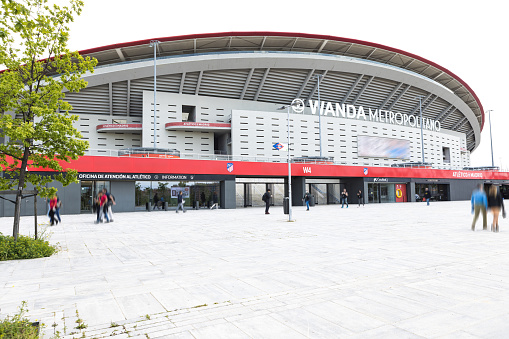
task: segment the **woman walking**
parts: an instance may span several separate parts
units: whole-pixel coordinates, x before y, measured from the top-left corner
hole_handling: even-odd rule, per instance
[[[492,211],[493,217],[493,222],[490,229],[494,232],[498,232],[499,228],[498,219],[500,210],[502,210],[504,216],[505,212],[502,196],[496,185],[492,185],[489,190],[488,199],[488,209]]]

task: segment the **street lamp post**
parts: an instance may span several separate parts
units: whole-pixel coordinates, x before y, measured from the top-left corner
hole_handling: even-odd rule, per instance
[[[153,110],[154,114],[153,119],[153,124],[154,128],[153,133],[153,143],[154,151],[155,153],[156,145],[156,110],[157,112],[156,105],[156,94],[157,90],[156,71],[156,58],[157,46],[160,42],[156,40],[152,40],[151,42],[150,40],[150,47],[153,47],[154,57],[154,97]],[[153,194],[152,180],[151,182],[151,191]],[[150,200],[148,204],[150,211]]]
[[[422,109],[422,98],[425,96],[419,95],[420,96],[415,97],[419,99],[420,120],[421,139],[421,144],[422,160],[423,165],[425,163],[424,148],[423,132],[423,128]]]
[[[156,94],[157,90],[156,71],[156,58],[157,46],[160,42],[156,40],[152,40],[151,42],[150,40],[150,47],[153,47],[154,59],[154,101],[153,105],[154,109],[154,136],[153,140],[154,150],[156,147]]]
[[[493,111],[494,110],[489,110],[487,111],[489,118],[490,131],[490,135],[491,153],[492,163],[492,167],[494,167],[493,147],[492,138],[491,118],[491,111]]]
[[[317,79],[317,83],[318,99],[318,105],[319,125],[319,145],[320,157],[321,159],[323,155],[322,152],[322,143],[321,124],[321,111],[320,92],[320,78],[322,77],[321,73],[316,75]]]
[[[292,106],[287,106],[287,127],[288,131],[287,134],[288,150],[287,154],[288,156],[287,160],[288,164],[288,183],[289,205],[289,220],[287,221],[292,221],[292,192],[291,187],[292,189],[291,178],[291,171],[290,150],[290,107]]]

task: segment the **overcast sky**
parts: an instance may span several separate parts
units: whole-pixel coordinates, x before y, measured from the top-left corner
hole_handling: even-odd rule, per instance
[[[509,139],[504,132],[509,134],[507,106],[504,101],[509,94],[507,83],[509,76],[507,59],[509,55],[508,39],[509,27],[507,16],[508,5],[503,1],[448,0],[419,2],[411,1],[370,0],[356,1],[280,1],[276,0],[240,1],[173,1],[151,0],[138,1],[102,0],[85,0],[85,9],[72,25],[70,48],[80,50],[117,43],[179,35],[233,31],[271,31],[322,34],[368,41],[382,44],[416,54],[445,67],[466,82],[478,96],[485,110],[494,110],[491,114],[495,165],[509,169]],[[487,117],[480,145],[472,154],[472,166],[491,165],[491,155],[489,125]]]

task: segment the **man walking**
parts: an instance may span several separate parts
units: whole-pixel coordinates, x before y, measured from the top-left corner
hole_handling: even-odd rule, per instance
[[[309,211],[310,204],[310,200],[311,198],[309,192],[306,192],[303,198],[303,201],[305,201],[307,209],[305,210]]]
[[[475,232],[475,225],[478,218],[480,212],[482,212],[483,220],[483,230],[487,230],[487,198],[486,194],[483,189],[483,184],[479,184],[472,194],[471,201],[472,208],[472,212],[474,216],[471,228]]]
[[[342,193],[341,196],[342,207],[340,208],[343,208],[345,203],[346,203],[348,209],[348,194],[346,188],[344,188]]]
[[[362,190],[359,190],[357,194],[358,200],[358,209],[360,206],[362,202],[363,207],[364,205],[364,201],[363,197]]]
[[[153,204],[154,202],[153,210],[157,209],[155,208],[159,208],[158,206],[159,200],[158,193],[155,193],[154,197],[153,198]]]
[[[270,189],[267,189],[267,193],[266,191],[262,197],[262,200],[265,202],[266,206],[265,210],[265,214],[270,214],[269,211],[270,205],[270,201],[272,197]]]
[[[429,190],[426,186],[424,196],[425,200],[426,198],[427,206],[431,205],[428,203],[430,202],[431,194],[429,191]]]
[[[184,213],[186,212],[184,208],[184,202],[183,198],[182,191],[179,191],[177,198],[178,200],[178,207],[177,205],[176,213],[178,213],[179,209],[180,207]]]

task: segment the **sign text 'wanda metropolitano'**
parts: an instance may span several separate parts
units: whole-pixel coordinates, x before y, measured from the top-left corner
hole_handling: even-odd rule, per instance
[[[385,110],[377,109],[373,110],[370,108],[366,109],[362,106],[357,106],[349,104],[344,104],[321,101],[320,104],[320,114],[324,116],[341,117],[345,118],[385,123],[393,124],[397,125],[415,127],[420,128],[420,118],[413,115]],[[427,118],[423,118],[422,128],[427,130],[440,132],[441,127],[440,121]],[[318,101],[308,100],[312,115],[317,114],[319,103]]]

